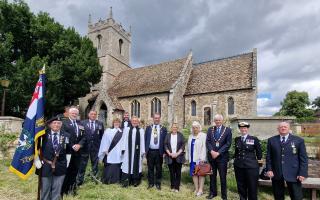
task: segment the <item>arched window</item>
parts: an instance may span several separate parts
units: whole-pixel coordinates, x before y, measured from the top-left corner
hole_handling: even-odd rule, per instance
[[[193,99],[191,102],[191,116],[196,116],[196,103]]]
[[[131,104],[131,115],[134,116],[140,117],[140,103],[136,100],[134,100]]]
[[[206,126],[211,124],[211,108],[209,107],[205,107],[204,110],[204,125]]]
[[[229,97],[228,100],[228,115],[233,115],[234,113],[234,99],[231,97]]]
[[[123,40],[121,39],[119,39],[119,50],[120,56],[122,53]]]
[[[98,42],[97,47],[98,50],[100,50],[102,46],[101,42],[102,44],[102,37],[103,36],[99,35],[97,37]]]
[[[152,99],[151,104],[151,116],[152,118],[154,113],[159,113],[161,116],[161,101],[157,98],[156,97]]]

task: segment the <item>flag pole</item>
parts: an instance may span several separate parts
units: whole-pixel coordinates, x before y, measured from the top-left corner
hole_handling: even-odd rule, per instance
[[[42,178],[42,166],[39,170],[38,181],[38,187],[37,196],[37,200],[40,200],[41,194]],[[38,146],[39,150],[38,149],[39,154],[38,157],[39,155],[40,162],[42,162],[42,148],[41,150],[42,144],[42,137],[40,137],[40,145]],[[45,63],[42,68],[39,72],[39,74],[41,74],[45,73]]]

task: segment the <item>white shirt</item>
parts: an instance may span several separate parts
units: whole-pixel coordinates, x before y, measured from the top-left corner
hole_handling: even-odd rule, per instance
[[[171,140],[170,141],[172,153],[177,153],[177,134],[171,134],[171,139],[170,137]]]
[[[53,145],[54,137],[54,133],[58,133],[57,134],[58,145],[60,142],[60,130],[59,132],[55,132],[51,130],[51,135],[52,143]]]
[[[246,134],[241,136],[241,141],[245,141],[248,135],[248,133]]]
[[[154,149],[159,149],[160,139],[160,125],[154,125],[153,124],[152,129],[150,140],[150,143],[149,148]],[[158,141],[156,145],[154,142],[154,137],[155,139],[154,131],[155,127],[157,129],[157,133]]]
[[[114,129],[108,128],[104,133],[102,138],[100,147],[98,155],[99,159],[100,160],[102,161],[108,150],[115,135],[118,131],[118,130],[121,131],[121,129],[112,128]],[[121,155],[122,147],[123,137],[122,137],[115,147],[110,151],[107,157],[107,163],[111,163],[118,164],[122,162],[122,153]]]
[[[280,134],[280,142],[282,142],[282,137],[285,137],[285,142],[286,142],[290,134],[289,132],[286,136],[281,136]]]

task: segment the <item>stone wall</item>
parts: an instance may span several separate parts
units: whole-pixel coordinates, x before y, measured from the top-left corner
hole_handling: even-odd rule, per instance
[[[185,122],[186,124],[190,123],[195,120],[200,121],[201,124],[204,125],[204,107],[211,107],[211,121],[215,114],[222,114],[226,118],[230,118],[244,116],[256,116],[256,108],[255,103],[256,99],[252,100],[255,96],[255,90],[241,90],[239,91],[234,91],[217,93],[205,94],[193,95],[185,97]],[[230,96],[234,99],[234,115],[229,116],[227,111],[228,103],[227,101]],[[191,102],[193,99],[196,103],[196,116],[191,116]]]
[[[20,133],[22,129],[22,124],[24,120],[20,118],[7,116],[0,116],[0,132],[7,133]]]
[[[237,126],[239,121],[246,121],[250,124],[250,128],[249,133],[256,136],[260,139],[266,139],[277,134],[278,134],[277,127],[280,122],[285,121],[293,122],[295,119],[295,117],[239,117],[237,118],[232,118],[231,121],[231,126],[234,131],[234,133],[239,133],[239,131]]]

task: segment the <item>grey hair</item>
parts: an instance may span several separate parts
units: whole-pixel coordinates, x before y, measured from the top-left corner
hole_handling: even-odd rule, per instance
[[[214,120],[219,119],[223,121],[223,116],[221,114],[217,114],[214,116]]]
[[[285,124],[289,127],[287,128],[290,128],[290,123],[285,121],[281,122],[278,124],[278,128],[279,127],[284,124]]]
[[[193,121],[191,129],[191,133],[193,134],[192,126],[193,127],[199,127],[199,130],[201,133],[202,129],[201,124],[197,121]]]
[[[75,107],[71,107],[69,110],[69,112],[72,111],[77,111],[79,114],[79,109]]]

